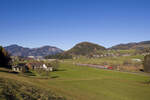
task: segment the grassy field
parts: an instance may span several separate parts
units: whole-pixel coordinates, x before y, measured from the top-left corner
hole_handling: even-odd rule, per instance
[[[147,82],[150,80],[150,76],[147,76],[143,74],[134,74],[122,72],[119,72],[108,70],[99,69],[86,67],[73,65],[68,63],[62,63],[60,68],[59,71],[53,72],[50,73],[48,77],[43,77],[39,75],[35,76],[30,76],[18,75],[4,72],[0,71],[0,78],[2,78],[14,80],[29,84],[45,90],[48,91],[50,90],[56,94],[60,96],[64,96],[68,100],[149,100],[150,98],[150,84]]]
[[[127,61],[131,61],[133,59],[139,59],[144,60],[144,56],[140,55],[135,55],[137,56],[126,56],[114,57],[110,57],[98,58],[94,58],[80,57],[76,59],[72,60],[67,60],[69,61],[77,63],[81,63],[94,64],[103,64],[105,63],[112,64],[110,63],[114,64],[118,64],[123,65],[123,62]]]
[[[142,61],[144,60],[144,56],[140,55],[135,55],[137,56],[126,56],[112,57],[96,58],[95,58],[79,57],[79,58],[71,60],[66,60],[64,61],[70,62],[83,64],[87,64],[102,65],[102,66],[105,65],[112,66],[116,71],[118,66],[120,70],[125,71],[129,71],[136,72],[140,70],[138,69],[143,69],[143,65]],[[141,62],[137,62],[132,60],[135,59],[141,59]]]

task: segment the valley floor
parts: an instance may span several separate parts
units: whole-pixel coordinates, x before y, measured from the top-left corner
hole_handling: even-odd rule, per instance
[[[137,74],[125,73],[108,70],[93,68],[82,66],[73,65],[69,63],[61,63],[61,67],[60,67],[59,71],[53,72],[51,72],[47,78],[43,78],[38,76],[30,76],[18,75],[4,72],[0,71],[0,78],[10,79],[30,84],[46,90],[50,90],[58,95],[66,97],[67,100],[149,100],[150,98],[150,76],[148,76],[141,74]]]

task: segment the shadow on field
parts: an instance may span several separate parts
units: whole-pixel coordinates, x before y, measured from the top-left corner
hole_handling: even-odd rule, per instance
[[[36,76],[33,72],[29,71],[24,73],[24,74],[28,76]]]
[[[65,69],[59,69],[56,71],[68,71]]]
[[[150,80],[148,80],[142,83],[146,84],[150,85]]]
[[[18,72],[16,72],[4,69],[0,69],[0,72],[10,73],[14,74],[18,74]]]
[[[60,77],[58,76],[52,76],[51,78],[53,79],[58,78]]]

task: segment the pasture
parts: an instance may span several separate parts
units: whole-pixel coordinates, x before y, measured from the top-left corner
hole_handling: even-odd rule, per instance
[[[150,82],[149,84],[150,77],[149,75],[141,74],[135,74],[123,72],[119,72],[115,71],[101,69],[91,68],[90,67],[73,65],[70,63],[61,63],[60,66],[59,71],[49,73],[47,77],[43,77],[39,75],[31,76],[24,75],[18,74],[7,73],[2,71],[0,73],[0,78],[15,80],[22,83],[27,83],[38,87],[44,89],[48,91],[50,90],[56,94],[60,96],[64,96],[67,100],[149,100],[150,98]]]

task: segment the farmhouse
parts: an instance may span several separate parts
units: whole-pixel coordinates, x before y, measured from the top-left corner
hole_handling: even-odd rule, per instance
[[[49,66],[42,62],[31,62],[33,63],[29,63],[25,64],[27,65],[29,69],[35,70],[36,69],[40,69],[48,71],[53,71],[53,67],[49,65]]]
[[[12,66],[12,70],[16,72],[26,72],[30,70],[37,70],[35,69],[48,71],[53,71],[54,69],[50,64],[46,64],[42,62],[33,62],[31,63],[20,63],[14,66]]]
[[[21,63],[15,66],[12,66],[12,70],[16,72],[25,72],[29,71],[28,65],[27,67],[25,63]]]

